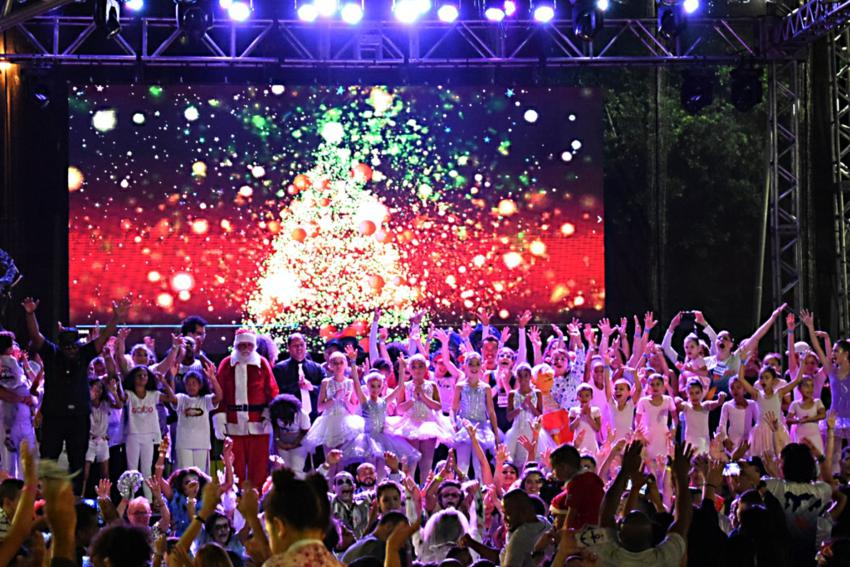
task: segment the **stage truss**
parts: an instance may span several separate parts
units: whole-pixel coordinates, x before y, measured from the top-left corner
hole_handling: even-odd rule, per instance
[[[832,94],[831,119],[833,174],[834,187],[833,204],[835,238],[836,278],[837,298],[836,311],[839,335],[847,337],[850,333],[850,308],[847,303],[850,299],[850,50],[850,30],[844,29],[830,37],[830,85]]]
[[[544,26],[532,21],[513,21],[499,25],[484,21],[464,21],[449,25],[436,21],[423,21],[411,26],[392,21],[366,22],[354,27],[340,22],[307,23],[298,21],[252,20],[239,24],[226,20],[216,21],[211,31],[198,38],[190,38],[178,28],[174,18],[139,18],[122,21],[122,31],[111,40],[104,40],[89,17],[51,15],[33,18],[12,28],[18,39],[14,52],[5,55],[12,62],[92,66],[96,65],[193,67],[356,68],[383,68],[405,66],[425,68],[601,66],[697,62],[719,64],[766,58],[768,31],[762,18],[692,20],[677,41],[667,43],[656,36],[656,19],[608,19],[592,42],[584,42],[574,37],[570,21],[557,21]]]

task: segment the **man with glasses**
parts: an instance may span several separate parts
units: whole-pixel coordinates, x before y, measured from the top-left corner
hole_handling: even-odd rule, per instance
[[[366,498],[355,498],[355,482],[353,476],[347,472],[340,472],[335,475],[333,482],[333,489],[334,493],[331,499],[331,513],[350,530],[352,531],[357,539],[363,536],[368,526],[370,502]]]
[[[300,333],[293,333],[288,337],[287,346],[289,358],[275,365],[273,371],[280,393],[290,394],[300,399],[302,403],[302,407],[310,416],[313,421],[318,415],[318,399],[319,387],[325,374],[321,366],[310,360],[307,356],[307,346],[304,336]]]

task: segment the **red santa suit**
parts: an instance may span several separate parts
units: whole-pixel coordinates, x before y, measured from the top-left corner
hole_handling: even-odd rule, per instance
[[[254,350],[241,359],[238,346],[241,342],[256,346],[256,335],[248,330],[238,330],[235,337],[233,353],[222,361],[218,369],[218,380],[222,388],[223,396],[220,407],[226,414],[225,431],[233,440],[235,474],[242,480],[249,480],[254,488],[261,488],[267,476],[269,456],[269,437],[272,430],[268,412],[268,405],[279,392],[270,364]]]

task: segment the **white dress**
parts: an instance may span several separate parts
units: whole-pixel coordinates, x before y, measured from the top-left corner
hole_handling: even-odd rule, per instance
[[[796,443],[802,443],[804,439],[808,439],[822,454],[824,450],[823,444],[819,429],[818,422],[808,422],[806,423],[793,425],[791,431],[792,437]],[[825,409],[820,399],[815,399],[811,407],[807,409],[802,407],[802,402],[797,400],[791,403],[789,410],[789,415],[792,414],[796,417],[801,418],[813,418],[818,414],[819,410]]]
[[[685,442],[691,445],[694,449],[696,454],[708,454],[710,439],[709,426],[709,412],[701,408],[695,409],[694,405],[689,401],[684,401],[682,404],[685,423],[685,432],[684,436]]]
[[[724,403],[721,409],[720,420],[717,433],[722,438],[727,438],[737,447],[742,441],[748,439],[754,423],[758,420],[758,411],[756,403],[751,400],[745,400],[746,404],[746,408],[738,408],[734,399]]]
[[[471,443],[468,433],[463,425],[464,420],[477,425],[476,436],[482,449],[486,451],[495,452],[496,441],[487,409],[486,399],[488,392],[487,386],[480,382],[474,387],[470,386],[468,382],[464,382],[461,387],[460,403],[456,417],[456,427],[457,433],[454,438],[454,444],[460,444]]]
[[[573,433],[575,440],[583,430],[584,434],[580,444],[574,446],[583,454],[591,454],[594,458],[599,449],[596,434],[597,433],[586,419],[581,419]],[[575,406],[569,410],[569,417],[571,421],[575,419],[581,415],[582,410],[581,406]],[[591,418],[598,419],[601,421],[602,412],[597,406],[590,406]]]
[[[752,430],[750,436],[750,454],[754,456],[762,456],[767,452],[778,454],[788,441],[789,435],[783,417],[781,406],[782,398],[775,393],[768,398],[762,391],[756,401],[759,412],[758,423]],[[767,415],[771,412],[779,419],[778,431],[774,432],[768,423]]]
[[[333,378],[326,378],[326,397],[331,400],[330,404],[316,420],[312,425],[302,444],[310,450],[312,450],[321,445],[327,448],[338,448],[352,441],[363,431],[364,425],[363,419],[359,416],[351,413],[346,403],[351,397],[353,390],[353,382],[349,377],[339,382]]]
[[[613,398],[609,403],[609,412],[611,416],[611,422],[613,441],[614,442],[627,437],[633,431],[634,425],[635,405],[631,397],[628,397],[622,410],[619,409],[619,405]]]
[[[675,404],[671,396],[663,395],[661,404],[657,406],[652,403],[652,397],[644,397],[639,400],[637,407],[637,414],[641,416],[641,424],[647,443],[646,448],[647,456],[653,460],[656,456],[668,455],[668,434],[670,430],[668,426],[668,417],[676,411]]]
[[[432,410],[423,401],[415,399],[415,391],[416,385],[412,382],[405,382],[405,401],[414,401],[413,405],[407,411],[404,415],[387,418],[387,425],[392,433],[408,440],[415,440],[420,441],[435,440],[451,445],[454,435],[454,431],[448,418],[438,410]],[[424,381],[421,386],[426,397],[433,399],[433,391],[436,386],[432,381]]]
[[[535,418],[531,411],[523,406],[525,400],[529,400],[531,405],[535,407],[542,394],[537,389],[524,395],[515,389],[511,405],[510,401],[508,411],[520,410],[505,436],[505,444],[511,458],[516,463],[523,464],[528,459],[536,460],[538,456],[543,454],[549,448],[553,449],[557,446],[547,432],[541,428],[538,439],[537,450],[538,455],[529,457],[518,441],[522,435],[531,440],[533,433],[532,425]]]

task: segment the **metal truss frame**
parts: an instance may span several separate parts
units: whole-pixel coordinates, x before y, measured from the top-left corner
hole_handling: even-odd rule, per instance
[[[679,63],[731,64],[744,59],[761,59],[768,31],[762,18],[698,19],[689,21],[687,29],[671,44],[656,36],[656,19],[607,19],[592,42],[584,42],[573,36],[571,21],[556,21],[544,26],[531,21],[513,21],[500,24],[484,21],[461,21],[449,25],[436,21],[423,21],[412,27],[391,21],[365,21],[355,27],[340,22],[308,23],[299,21],[251,20],[241,24],[219,19],[205,35],[191,41],[172,18],[139,18],[122,20],[122,31],[111,40],[102,39],[90,17],[47,15],[17,24],[13,29],[18,38],[16,52],[3,55],[8,61],[84,66],[118,66],[324,68],[388,68],[410,66],[425,68],[512,68],[598,66]]]
[[[839,335],[844,336],[850,335],[850,259],[850,29],[845,29],[830,36],[829,51],[831,102],[830,116],[831,120],[833,174],[834,187],[833,204],[834,217],[837,303],[835,309]]]
[[[850,0],[809,0],[783,18],[778,26],[774,28],[772,42],[773,46],[782,53],[792,55],[801,48],[814,40],[827,34],[831,31],[845,26],[850,18]]]
[[[801,167],[800,132],[805,107],[803,103],[805,62],[791,60],[771,63],[768,67],[768,176],[772,287],[773,305],[778,306],[785,302],[793,306],[804,305],[803,273],[803,246],[801,220],[801,208],[804,180]],[[774,328],[775,344],[782,345],[782,326],[777,324]]]

